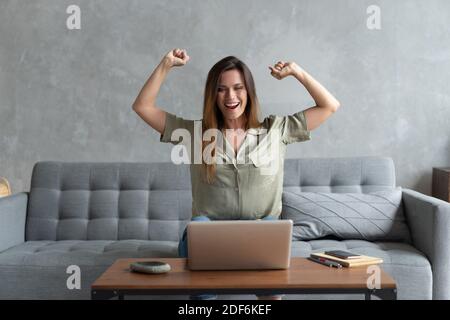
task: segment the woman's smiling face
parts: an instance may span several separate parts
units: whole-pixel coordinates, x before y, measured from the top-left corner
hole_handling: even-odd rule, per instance
[[[217,104],[222,113],[224,118],[229,120],[238,119],[244,112],[246,107],[247,101],[247,93],[243,76],[239,70],[234,69],[223,72],[219,80],[218,90],[217,95]]]

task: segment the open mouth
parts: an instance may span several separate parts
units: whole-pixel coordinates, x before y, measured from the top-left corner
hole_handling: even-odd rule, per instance
[[[227,103],[226,102],[225,107],[232,110],[237,108],[238,106],[239,108],[240,102],[236,102],[238,103]]]

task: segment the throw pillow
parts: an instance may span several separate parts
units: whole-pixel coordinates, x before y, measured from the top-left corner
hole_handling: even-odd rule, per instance
[[[321,193],[301,192],[295,193],[287,191],[283,191],[282,204],[283,202],[282,219],[293,219],[293,238],[297,240],[309,240],[323,238],[329,236],[341,239],[361,239],[371,241],[378,240],[410,242],[410,235],[403,211],[401,187],[392,190],[367,193]]]

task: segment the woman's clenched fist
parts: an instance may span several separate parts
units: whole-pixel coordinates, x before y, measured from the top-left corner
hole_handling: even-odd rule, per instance
[[[190,58],[187,54],[186,50],[182,49],[176,48],[167,53],[164,57],[164,60],[167,66],[172,67],[183,66],[188,62]]]

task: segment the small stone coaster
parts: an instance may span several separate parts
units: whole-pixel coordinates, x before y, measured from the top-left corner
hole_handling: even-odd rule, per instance
[[[153,274],[157,274],[166,273],[170,271],[171,269],[170,265],[164,262],[158,261],[150,261],[148,262],[135,262],[130,264],[130,270],[134,272]]]

